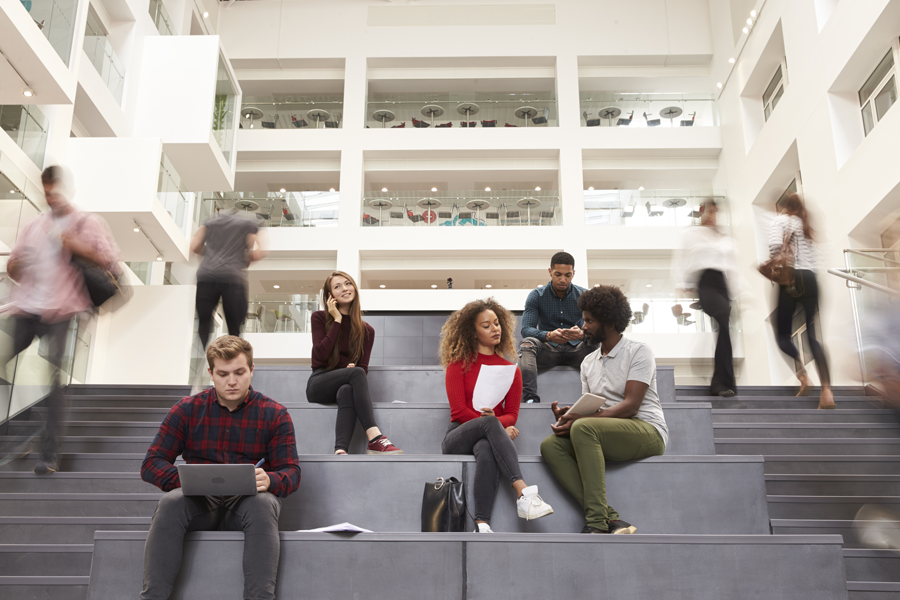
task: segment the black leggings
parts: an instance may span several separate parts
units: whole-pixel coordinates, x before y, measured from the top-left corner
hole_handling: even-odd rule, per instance
[[[196,306],[199,322],[199,337],[204,349],[206,348],[213,320],[213,315],[221,296],[223,306],[223,310],[229,334],[235,336],[240,336],[240,330],[246,316],[248,308],[247,290],[243,282],[222,282],[213,280],[197,281]]]
[[[733,354],[729,323],[731,309],[726,281],[722,272],[715,270],[705,270],[698,283],[698,294],[702,310],[718,323],[718,335],[715,353],[715,365],[711,385],[711,393],[715,395],[727,390],[735,391],[735,379],[733,363]]]
[[[348,450],[357,418],[365,431],[376,426],[365,370],[360,367],[350,367],[317,372],[309,378],[306,392],[308,401],[312,403],[327,404],[337,403],[338,408],[335,426],[335,450]]]
[[[809,270],[796,270],[795,293],[800,292],[797,297],[790,294],[785,286],[779,287],[779,294],[777,312],[777,329],[778,343],[781,350],[795,361],[799,371],[803,371],[803,365],[799,365],[799,352],[792,340],[793,318],[797,305],[801,305],[804,311],[809,345],[813,355],[821,382],[825,385],[830,385],[830,376],[824,349],[815,337],[814,318],[818,308],[818,290],[816,277],[814,272]]]

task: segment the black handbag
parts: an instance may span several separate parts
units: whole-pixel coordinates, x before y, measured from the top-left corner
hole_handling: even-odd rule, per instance
[[[122,293],[123,289],[120,282],[121,276],[90,261],[72,255],[71,263],[81,272],[90,299],[94,307],[99,307],[116,295]],[[84,221],[89,217],[84,217],[79,221],[76,232],[80,231]]]
[[[422,524],[422,532],[432,533],[443,532],[462,532],[466,530],[466,517],[467,511],[464,484],[455,478],[438,478],[436,482],[430,482],[425,484],[422,502],[421,520]]]

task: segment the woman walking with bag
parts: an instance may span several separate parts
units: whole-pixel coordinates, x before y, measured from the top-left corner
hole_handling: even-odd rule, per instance
[[[451,315],[443,327],[440,349],[441,362],[446,372],[446,388],[451,410],[451,422],[442,444],[442,454],[474,454],[476,461],[474,488],[476,533],[492,533],[489,524],[501,474],[511,484],[517,495],[517,515],[527,520],[536,519],[552,513],[553,509],[539,497],[537,486],[527,486],[522,477],[513,440],[520,434],[515,426],[521,401],[522,387],[521,372],[515,364],[503,358],[515,356],[514,328],[516,320],[511,313],[492,299],[471,302]],[[472,405],[480,375],[495,382],[494,389],[501,389],[494,397],[479,398],[479,408]]]
[[[779,255],[786,243],[793,254],[794,277],[791,285],[779,285],[776,330],[779,347],[784,353],[793,358],[798,368],[797,375],[802,386],[797,396],[806,396],[810,393],[809,380],[804,366],[799,362],[799,352],[792,340],[792,327],[794,313],[798,304],[803,308],[809,345],[813,355],[821,384],[821,394],[818,409],[834,409],[835,405],[831,388],[829,371],[824,350],[816,338],[814,322],[818,306],[818,291],[816,275],[817,257],[814,242],[814,234],[805,205],[799,194],[793,193],[786,199],[784,212],[776,218],[770,230],[769,237],[770,256]]]
[[[386,455],[403,454],[402,450],[393,445],[381,432],[375,422],[366,376],[375,334],[374,329],[362,320],[358,289],[350,274],[336,270],[326,280],[321,294],[327,310],[314,312],[310,319],[313,339],[312,361],[313,373],[308,382],[306,393],[309,402],[339,405],[335,428],[335,455],[346,455],[357,419],[363,427],[368,441],[367,455]]]

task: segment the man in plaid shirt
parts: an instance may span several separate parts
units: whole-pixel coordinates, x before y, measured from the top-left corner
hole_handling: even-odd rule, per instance
[[[142,600],[165,600],[169,597],[180,568],[184,535],[190,531],[241,531],[245,533],[243,567],[245,576],[243,597],[247,600],[274,599],[280,547],[278,520],[282,499],[297,490],[301,479],[293,425],[286,408],[249,387],[253,370],[252,347],[248,342],[235,336],[223,336],[211,343],[206,353],[214,388],[183,399],[169,411],[148,451],[141,468],[141,478],[166,492],[156,509],[145,545]],[[175,460],[180,454],[188,464],[254,464],[264,458],[263,468],[256,468],[257,496],[183,496]]]
[[[558,252],[551,259],[549,271],[552,280],[548,284],[532,291],[527,298],[522,318],[521,340],[518,355],[518,365],[522,373],[523,387],[522,402],[527,403],[537,403],[541,401],[537,388],[537,374],[539,369],[546,369],[559,365],[568,365],[578,369],[586,356],[596,350],[596,345],[590,345],[584,338],[584,333],[579,326],[583,323],[581,311],[578,307],[578,298],[586,290],[572,283],[574,275],[574,259],[570,253]]]

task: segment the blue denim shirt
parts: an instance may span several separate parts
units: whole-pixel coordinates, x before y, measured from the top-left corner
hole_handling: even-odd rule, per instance
[[[564,298],[559,298],[553,290],[552,281],[541,287],[532,291],[528,296],[522,318],[521,334],[523,338],[532,337],[554,346],[559,344],[547,340],[547,333],[554,330],[570,328],[576,325],[581,327],[583,323],[582,312],[577,305],[578,299],[585,289],[570,283]],[[578,345],[583,340],[570,340],[566,342],[573,346]]]

